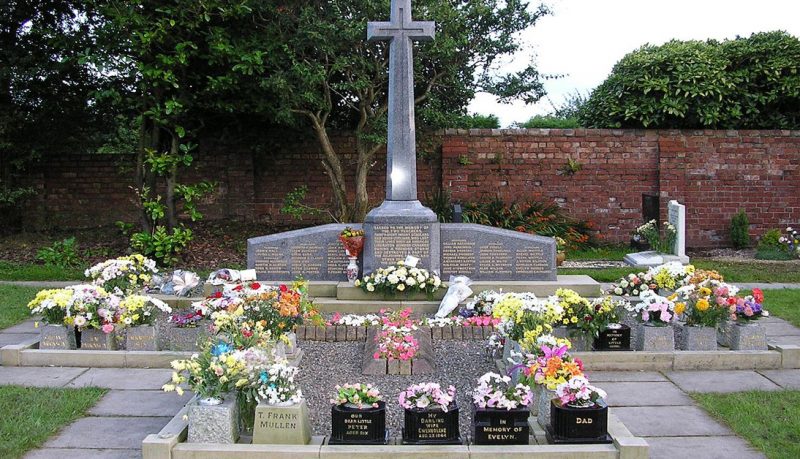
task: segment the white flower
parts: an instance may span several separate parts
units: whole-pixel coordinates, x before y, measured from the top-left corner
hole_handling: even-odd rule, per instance
[[[400,281],[399,280],[398,276],[394,274],[390,274],[387,278],[388,282],[391,284],[396,284]]]
[[[404,291],[405,289],[405,284],[398,284],[396,288],[397,288],[398,291]]]
[[[416,283],[415,279],[412,277],[408,277],[405,282],[408,286],[414,286]]]

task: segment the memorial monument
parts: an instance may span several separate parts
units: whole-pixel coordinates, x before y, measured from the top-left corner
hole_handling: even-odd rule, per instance
[[[686,239],[686,209],[685,205],[681,204],[676,200],[669,200],[668,207],[667,221],[676,229],[676,239],[671,253],[662,253],[654,251],[647,251],[627,254],[623,259],[628,265],[637,266],[653,267],[670,262],[679,262],[685,265],[691,262],[685,251]]]
[[[409,255],[420,258],[419,266],[439,273],[446,281],[450,275],[466,275],[474,280],[539,281],[556,281],[556,244],[553,238],[471,224],[440,224],[435,213],[418,201],[417,189],[412,40],[433,40],[435,23],[412,20],[410,0],[391,0],[390,22],[369,22],[366,35],[370,41],[389,41],[389,95],[386,183],[386,198],[382,204],[369,212],[363,225],[365,232],[365,245],[362,257],[362,274],[370,273],[376,268],[393,264]],[[346,281],[347,258],[336,236],[347,226],[362,228],[357,224],[331,224],[249,239],[248,244],[248,268],[256,269],[259,280],[286,281],[298,276],[313,281]]]

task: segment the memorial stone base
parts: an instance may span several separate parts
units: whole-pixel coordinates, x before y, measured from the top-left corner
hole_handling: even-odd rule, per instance
[[[236,443],[239,437],[238,406],[236,398],[233,394],[229,394],[220,405],[201,405],[196,402],[189,407],[188,443]]]
[[[311,439],[311,431],[307,404],[304,398],[300,403],[289,406],[278,406],[261,403],[256,407],[253,437],[252,444],[297,444],[304,445],[309,443]]]

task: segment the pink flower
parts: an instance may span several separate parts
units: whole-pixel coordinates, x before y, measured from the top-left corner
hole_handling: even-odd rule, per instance
[[[110,332],[114,331],[114,325],[112,324],[106,324],[102,326],[102,331],[107,334],[112,333]]]

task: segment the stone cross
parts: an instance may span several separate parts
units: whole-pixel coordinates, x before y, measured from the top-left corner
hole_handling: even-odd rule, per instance
[[[429,22],[413,21],[411,15],[411,0],[391,0],[390,22],[369,22],[367,30],[368,41],[390,41],[389,57],[388,128],[387,155],[387,176],[386,199],[390,201],[417,201],[416,157],[414,107],[415,103],[413,73],[412,40],[433,40],[435,23]]]

